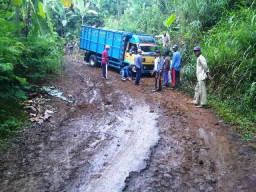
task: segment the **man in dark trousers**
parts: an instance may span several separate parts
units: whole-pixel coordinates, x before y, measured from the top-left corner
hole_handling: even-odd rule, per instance
[[[74,46],[75,43],[71,41],[68,45],[69,51],[68,53],[69,55],[70,58],[73,54]]]
[[[161,79],[163,68],[164,63],[164,59],[162,58],[159,50],[156,50],[156,56],[154,65],[155,81],[155,90],[154,88],[153,92],[160,91],[162,90],[162,86]]]
[[[181,59],[181,55],[179,51],[178,52],[178,47],[179,46],[175,45],[173,47],[173,51],[174,53],[173,54],[171,68],[172,85],[172,89],[173,89],[179,86],[180,82],[180,73]]]
[[[142,54],[141,56],[142,52],[141,49],[139,49],[137,54],[136,54],[134,58],[134,62],[136,69],[136,76],[135,85],[137,85],[137,87],[140,83],[141,74],[142,70]]]
[[[171,61],[169,55],[169,50],[165,52],[165,53],[164,63],[163,70],[164,86],[167,87],[169,86],[169,77],[170,65]]]
[[[107,67],[109,66],[107,66],[109,63],[108,52],[110,48],[110,47],[111,46],[107,45],[106,44],[105,49],[102,54],[102,63],[101,61],[102,69],[102,77],[103,79],[107,79],[106,72],[107,74]]]

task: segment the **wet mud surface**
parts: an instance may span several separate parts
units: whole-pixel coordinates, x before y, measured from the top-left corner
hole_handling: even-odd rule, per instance
[[[190,104],[190,98],[172,90],[165,90],[161,93],[151,93],[154,78],[143,78],[141,86],[135,87],[132,82],[122,82],[118,73],[114,71],[109,71],[110,81],[101,79],[99,68],[92,68],[82,63],[67,60],[63,74],[51,84],[63,91],[65,96],[71,95],[74,102],[69,104],[57,98],[50,97],[49,104],[55,107],[57,112],[53,114],[51,121],[40,126],[26,129],[18,135],[17,139],[0,151],[0,191],[7,192],[17,191],[22,192],[46,191],[89,192],[116,192],[120,191],[131,192],[195,192],[199,191],[210,192],[256,192],[256,152],[241,141],[239,136],[233,132],[231,127],[220,120],[208,109],[198,109]]]

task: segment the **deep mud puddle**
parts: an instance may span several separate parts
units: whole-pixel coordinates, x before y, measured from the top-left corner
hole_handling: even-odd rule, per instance
[[[107,134],[113,139],[109,140],[100,140],[102,146],[101,148],[98,144],[93,159],[90,163],[92,164],[91,174],[90,178],[85,185],[79,187],[79,191],[104,192],[108,191],[111,192],[121,191],[125,186],[125,180],[129,175],[130,172],[134,171],[138,171],[146,167],[145,160],[150,156],[150,148],[156,144],[159,138],[156,123],[157,114],[149,112],[149,107],[145,105],[135,107],[131,110],[122,112],[113,116],[117,119],[114,124],[100,126],[97,130],[98,130],[100,134]]]

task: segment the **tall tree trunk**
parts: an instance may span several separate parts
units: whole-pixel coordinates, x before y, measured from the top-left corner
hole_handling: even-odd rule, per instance
[[[31,2],[28,2],[26,10],[25,18],[25,22],[24,35],[26,38],[28,37],[30,25],[31,23]]]
[[[121,9],[121,5],[120,0],[117,0],[117,11],[118,17],[120,20],[122,10]]]
[[[82,17],[82,25],[84,25],[84,15],[82,15],[81,19]]]
[[[19,12],[19,8],[16,4],[15,9],[15,15],[16,25],[19,25],[19,18],[20,20],[19,16],[20,16]]]
[[[15,21],[17,26],[19,26],[20,20],[20,13],[19,6],[16,5],[15,8]],[[19,36],[20,32],[18,29],[15,33]]]

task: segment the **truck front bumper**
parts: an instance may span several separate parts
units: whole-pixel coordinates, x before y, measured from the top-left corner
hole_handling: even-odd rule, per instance
[[[143,74],[152,74],[154,67],[154,65],[143,65],[142,75]]]

